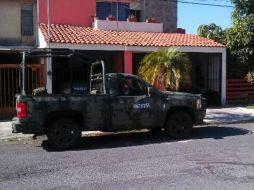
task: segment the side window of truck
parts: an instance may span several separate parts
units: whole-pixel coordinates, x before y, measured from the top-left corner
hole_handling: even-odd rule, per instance
[[[107,94],[110,94],[112,96],[117,96],[117,89],[118,91],[117,87],[118,89],[117,83],[115,78],[108,77],[106,81],[106,88]]]
[[[134,78],[129,78],[125,77],[127,78],[119,78],[119,95],[122,96],[136,96],[147,95],[147,87],[143,83],[138,80]]]

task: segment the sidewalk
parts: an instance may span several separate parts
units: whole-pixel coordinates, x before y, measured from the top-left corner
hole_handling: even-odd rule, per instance
[[[250,121],[254,121],[254,109],[249,109],[241,107],[230,107],[226,108],[217,108],[207,109],[206,118],[205,116],[204,123],[211,124],[218,124],[233,123],[237,123]]]
[[[0,142],[3,141],[16,140],[20,140],[28,138],[32,138],[34,136],[32,135],[26,135],[19,133],[18,134],[12,133],[11,121],[0,121]]]
[[[227,108],[217,108],[207,109],[207,113],[205,118],[204,121],[205,124],[219,124],[244,122],[253,121],[254,123],[254,109],[250,109],[239,107],[231,107]],[[33,135],[15,134],[12,133],[11,122],[9,121],[0,121],[0,142],[3,141],[16,140],[20,140],[33,137]],[[85,132],[88,133],[94,133],[92,132]]]

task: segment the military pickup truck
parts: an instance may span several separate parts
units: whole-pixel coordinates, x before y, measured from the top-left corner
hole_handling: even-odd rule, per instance
[[[165,91],[160,91],[144,81],[137,76],[131,74],[117,73],[105,73],[104,65],[104,61],[96,61],[91,63],[90,82],[90,91],[85,94],[69,93],[71,94],[48,94],[26,95],[24,87],[21,94],[16,95],[16,104],[17,116],[12,119],[13,133],[36,134],[46,134],[50,143],[54,148],[61,149],[68,149],[72,148],[78,144],[81,138],[81,131],[92,131],[96,130],[103,131],[117,131],[133,129],[149,129],[150,131],[163,129],[170,137],[178,139],[189,137],[194,124],[202,124],[206,111],[206,103],[204,98],[199,95],[185,93]],[[94,69],[99,66],[102,69]],[[22,67],[25,68],[24,60]]]

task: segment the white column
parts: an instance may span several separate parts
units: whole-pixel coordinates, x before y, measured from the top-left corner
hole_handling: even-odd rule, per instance
[[[221,83],[221,102],[222,106],[225,106],[226,104],[226,48],[224,48],[222,52],[222,73],[221,77],[222,75],[221,80],[222,80]]]
[[[52,59],[53,58],[50,57],[46,58],[46,86],[47,92],[48,94],[52,94]]]

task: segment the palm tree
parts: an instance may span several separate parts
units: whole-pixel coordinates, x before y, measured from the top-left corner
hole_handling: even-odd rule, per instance
[[[214,23],[210,23],[212,24],[204,25],[200,25],[197,30],[197,33],[199,36],[207,38],[212,39],[218,42],[225,44],[225,35],[226,29],[224,32],[222,28]]]
[[[180,83],[184,87],[189,87],[191,84],[191,67],[189,59],[185,53],[181,52],[174,48],[163,48],[165,49],[160,49],[156,52],[151,53],[145,56],[141,62],[139,70],[139,74],[144,80],[153,85],[161,90],[165,90],[166,89],[175,91],[179,89]]]

